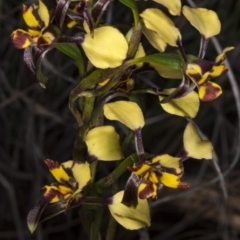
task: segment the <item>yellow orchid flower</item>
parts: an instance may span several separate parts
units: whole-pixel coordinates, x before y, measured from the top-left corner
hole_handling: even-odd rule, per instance
[[[123,199],[123,203],[128,206],[136,207],[138,202],[137,197],[141,199],[152,198],[157,198],[158,189],[162,185],[171,188],[188,188],[188,184],[179,180],[183,174],[183,167],[182,163],[181,158],[177,157],[173,157],[167,154],[163,154],[157,156],[152,159],[128,168],[132,173],[126,185],[125,189],[125,193]]]
[[[223,63],[226,58],[226,53],[231,50],[235,48],[233,47],[226,47],[221,54],[217,56],[214,62],[212,62],[202,59],[194,61],[188,64],[187,63],[186,71],[186,75],[198,86],[199,92],[199,98],[203,101],[211,101],[215,99],[221,94],[222,94],[222,90],[220,86],[217,84],[210,81],[211,78],[215,78],[220,76],[229,70],[227,68]]]
[[[52,160],[48,159],[44,161],[57,182],[53,183],[54,184],[44,186],[42,190],[43,190],[43,196],[33,209],[29,212],[27,220],[28,226],[30,231],[33,232],[36,228],[39,221],[44,210],[48,204],[61,203],[61,205],[65,210],[71,206],[72,202],[78,201],[82,197],[81,193],[86,185],[87,185],[91,178],[89,163],[85,162],[68,161],[61,164]]]
[[[55,38],[54,34],[48,30],[48,29],[50,22],[50,16],[47,8],[44,3],[40,0],[39,1],[39,2],[40,3],[31,5],[29,8],[25,5],[22,6],[23,17],[25,22],[29,28],[28,31],[27,31],[20,29],[15,30],[12,34],[11,37],[13,43],[16,48],[23,49],[28,47],[32,45],[40,45],[42,46],[51,44]]]

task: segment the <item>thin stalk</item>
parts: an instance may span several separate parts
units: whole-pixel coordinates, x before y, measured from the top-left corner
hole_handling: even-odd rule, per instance
[[[91,226],[90,240],[98,240],[96,239],[100,240],[101,238],[100,232],[100,228],[103,216],[103,207],[101,206],[102,207],[97,207],[99,208],[95,211],[95,215],[94,220]]]
[[[202,35],[201,39],[199,52],[198,57],[203,59],[205,55],[206,51],[209,41],[209,39],[207,39],[203,36]]]
[[[141,128],[137,129],[134,132],[135,145],[137,154],[139,159],[139,162],[142,163],[145,161],[145,153],[143,145],[141,132]]]
[[[128,134],[125,138],[122,144],[122,149],[124,153],[125,153],[132,141],[134,137],[133,131],[130,130]]]
[[[117,224],[116,220],[114,219],[112,215],[110,215],[110,217],[107,230],[106,236],[106,240],[114,240]],[[119,190],[118,181],[117,181],[113,184],[112,195],[114,196],[118,191]],[[120,163],[116,162],[116,168],[120,165],[118,164]]]

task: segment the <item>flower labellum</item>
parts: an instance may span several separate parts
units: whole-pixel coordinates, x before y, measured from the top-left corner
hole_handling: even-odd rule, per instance
[[[197,114],[199,109],[200,103],[198,95],[196,92],[193,91],[191,92],[185,96],[179,98],[173,99],[167,103],[161,103],[162,108],[167,112],[171,114],[178,115],[178,116],[194,118]],[[171,89],[163,89],[165,90],[161,93],[169,95],[176,89],[173,88]],[[165,98],[161,96],[159,97],[160,101],[164,99]]]
[[[207,140],[202,140],[199,134],[197,128],[192,124],[194,123],[188,123],[188,124],[184,132],[183,140],[184,142],[184,148],[188,157],[191,157],[197,159],[208,159],[206,160],[212,159],[213,155],[213,147],[211,142]]]
[[[108,206],[110,211],[114,219],[120,224],[127,229],[132,230],[140,229],[141,228],[150,226],[150,215],[148,203],[146,199],[143,200],[141,199],[138,200],[138,204],[136,208],[135,209],[131,208],[128,207],[121,203],[124,193],[124,191],[122,191],[117,193],[112,197],[112,201]]]

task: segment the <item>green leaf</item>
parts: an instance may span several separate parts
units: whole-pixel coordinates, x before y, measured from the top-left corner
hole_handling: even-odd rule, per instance
[[[144,63],[144,62],[152,64],[150,63],[152,63],[160,65],[171,68],[177,70],[181,70],[182,68],[182,63],[180,58],[178,54],[159,53],[155,53],[157,54],[150,55],[140,58],[129,60],[128,63],[130,65],[134,65],[140,63]]]
[[[55,44],[55,48],[56,48],[63,53],[76,61],[79,70],[80,76],[83,76],[85,73],[85,69],[83,60],[81,52],[77,45],[74,43],[57,43]]]
[[[136,4],[136,0],[118,0],[132,10],[134,18],[135,27],[137,27],[139,22],[139,15],[138,8]]]

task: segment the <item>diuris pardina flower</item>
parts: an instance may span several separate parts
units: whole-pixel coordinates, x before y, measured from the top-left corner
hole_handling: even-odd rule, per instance
[[[82,191],[87,185],[91,178],[89,163],[85,162],[68,161],[60,164],[49,159],[48,158],[45,162],[50,171],[56,180],[53,184],[44,186],[42,190],[43,190],[43,196],[33,209],[29,212],[27,220],[28,226],[31,232],[35,230],[40,219],[45,209],[48,204],[60,203],[66,211],[72,204],[77,201],[82,197]]]
[[[34,4],[29,7],[25,5],[22,6],[23,17],[25,22],[29,28],[28,31],[22,30],[23,29],[18,29],[13,32],[11,36],[13,43],[16,48],[23,49],[28,47],[32,45],[39,45],[43,46],[51,44],[55,38],[52,32],[50,32],[48,28],[50,23],[50,17],[49,12],[47,8],[41,0],[39,0],[39,4]]]
[[[159,187],[163,185],[170,188],[181,188],[183,189],[188,188],[188,184],[180,180],[184,172],[182,161],[181,157],[173,157],[167,154],[163,154],[155,157],[149,160],[146,160],[142,163],[140,163],[128,168],[132,173],[126,184],[125,189],[125,193],[123,197],[122,203],[130,207],[136,207],[138,203],[138,198],[143,199],[152,198],[157,199]]]
[[[217,56],[214,62],[211,62],[203,59],[194,61],[188,64],[187,63],[186,73],[189,78],[198,86],[199,94],[200,99],[203,101],[211,101],[215,99],[222,93],[222,88],[216,83],[209,81],[213,78],[219,77],[228,71],[227,67],[223,64],[223,63],[226,58],[226,52],[227,52],[233,49],[233,47],[227,47],[229,48],[225,48],[221,54]]]

